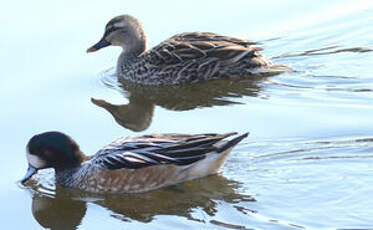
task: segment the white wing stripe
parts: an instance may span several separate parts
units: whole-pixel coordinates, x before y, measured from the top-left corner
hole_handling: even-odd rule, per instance
[[[143,155],[127,151],[128,152],[124,152],[116,156],[126,160],[128,160],[127,157],[131,157],[131,156],[136,158],[141,159],[146,162],[157,164],[158,162],[150,158]]]

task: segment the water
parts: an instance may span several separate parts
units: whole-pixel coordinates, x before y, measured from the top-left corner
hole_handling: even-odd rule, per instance
[[[0,85],[2,111],[0,117],[2,157],[0,188],[0,214],[3,228],[28,229],[91,229],[95,228],[116,229],[122,228],[153,229],[236,229],[373,228],[372,194],[373,190],[373,127],[372,112],[373,86],[371,65],[373,61],[373,1],[303,1],[269,1],[220,3],[213,1],[179,3],[172,1],[156,3],[112,1],[101,3],[91,1],[51,3],[47,1],[29,2],[6,2],[1,7],[2,37],[0,57],[2,69]],[[43,171],[34,183],[25,188],[16,183],[26,172],[25,145],[32,135],[49,130],[56,130],[68,133],[78,142],[85,153],[92,154],[110,141],[122,136],[150,133],[179,132],[183,133],[249,131],[251,135],[233,151],[220,175],[205,178],[143,194],[116,196],[95,196],[55,187],[52,170]],[[277,62],[293,67],[297,72],[268,77],[237,81],[219,81],[174,89],[151,90],[118,83],[112,75],[114,65],[120,50],[111,47],[88,56],[84,51],[101,37],[105,23],[112,17],[124,13],[129,13],[139,18],[145,26],[150,47],[178,32],[191,31],[210,31],[260,41],[265,49],[262,53]]]

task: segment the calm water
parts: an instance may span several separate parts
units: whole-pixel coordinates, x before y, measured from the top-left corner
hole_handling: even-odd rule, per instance
[[[182,3],[162,0],[162,4],[142,1],[130,2],[117,0],[99,3],[67,1],[58,3],[47,1],[18,1],[3,3],[0,10],[1,32],[0,52],[1,68],[0,88],[2,109],[0,115],[2,158],[0,189],[0,212],[2,229],[27,229],[126,229],[240,229],[373,228],[373,70],[373,1],[306,1],[298,0],[274,1],[241,1],[221,3],[210,1]],[[195,133],[202,132],[251,132],[249,138],[234,150],[223,170],[222,174],[143,194],[115,196],[95,196],[74,192],[55,186],[52,171],[43,171],[30,186],[23,188],[16,183],[26,171],[25,146],[31,135],[48,130],[62,131],[72,136],[87,154],[92,154],[112,140],[125,135],[171,132]],[[170,88],[150,89],[117,82],[112,72],[120,49],[108,48],[88,56],[84,51],[101,37],[104,25],[111,17],[124,13],[130,13],[142,21],[147,32],[150,47],[176,33],[187,31],[210,31],[260,41],[265,49],[262,53],[277,62],[296,68],[297,72],[268,77],[233,81],[218,81],[174,89]]]

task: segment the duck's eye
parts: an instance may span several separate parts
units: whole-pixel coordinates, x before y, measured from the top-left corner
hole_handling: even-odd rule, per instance
[[[117,27],[112,27],[114,26],[111,27],[106,29],[104,36],[107,36],[118,29]]]
[[[105,32],[104,36],[108,36],[109,35],[115,31],[120,31],[121,33],[125,33],[128,31],[126,30],[122,27],[117,27],[113,26],[108,28],[107,28]]]

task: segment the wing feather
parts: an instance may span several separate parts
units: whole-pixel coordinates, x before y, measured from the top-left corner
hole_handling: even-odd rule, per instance
[[[113,170],[126,168],[131,169],[135,169],[157,165],[167,164],[182,165],[188,165],[205,158],[208,153],[215,152],[219,152],[219,142],[225,138],[234,134],[235,133],[222,134],[224,135],[216,134],[182,135],[174,134],[168,134],[163,137],[161,136],[141,136],[136,138],[124,139],[114,142],[98,152],[92,159],[93,163],[101,167]]]
[[[194,60],[198,60],[199,65],[201,65],[212,60],[217,60],[226,61],[228,64],[236,62],[244,58],[252,58],[260,54],[257,51],[261,49],[259,48],[251,46],[257,44],[256,42],[225,36],[219,35],[212,33],[201,33],[197,32],[195,33],[185,33],[176,35],[154,47],[150,53],[144,54],[147,55],[148,62],[153,63],[154,65],[167,67],[168,66],[188,62]],[[152,57],[154,54],[156,57]]]

